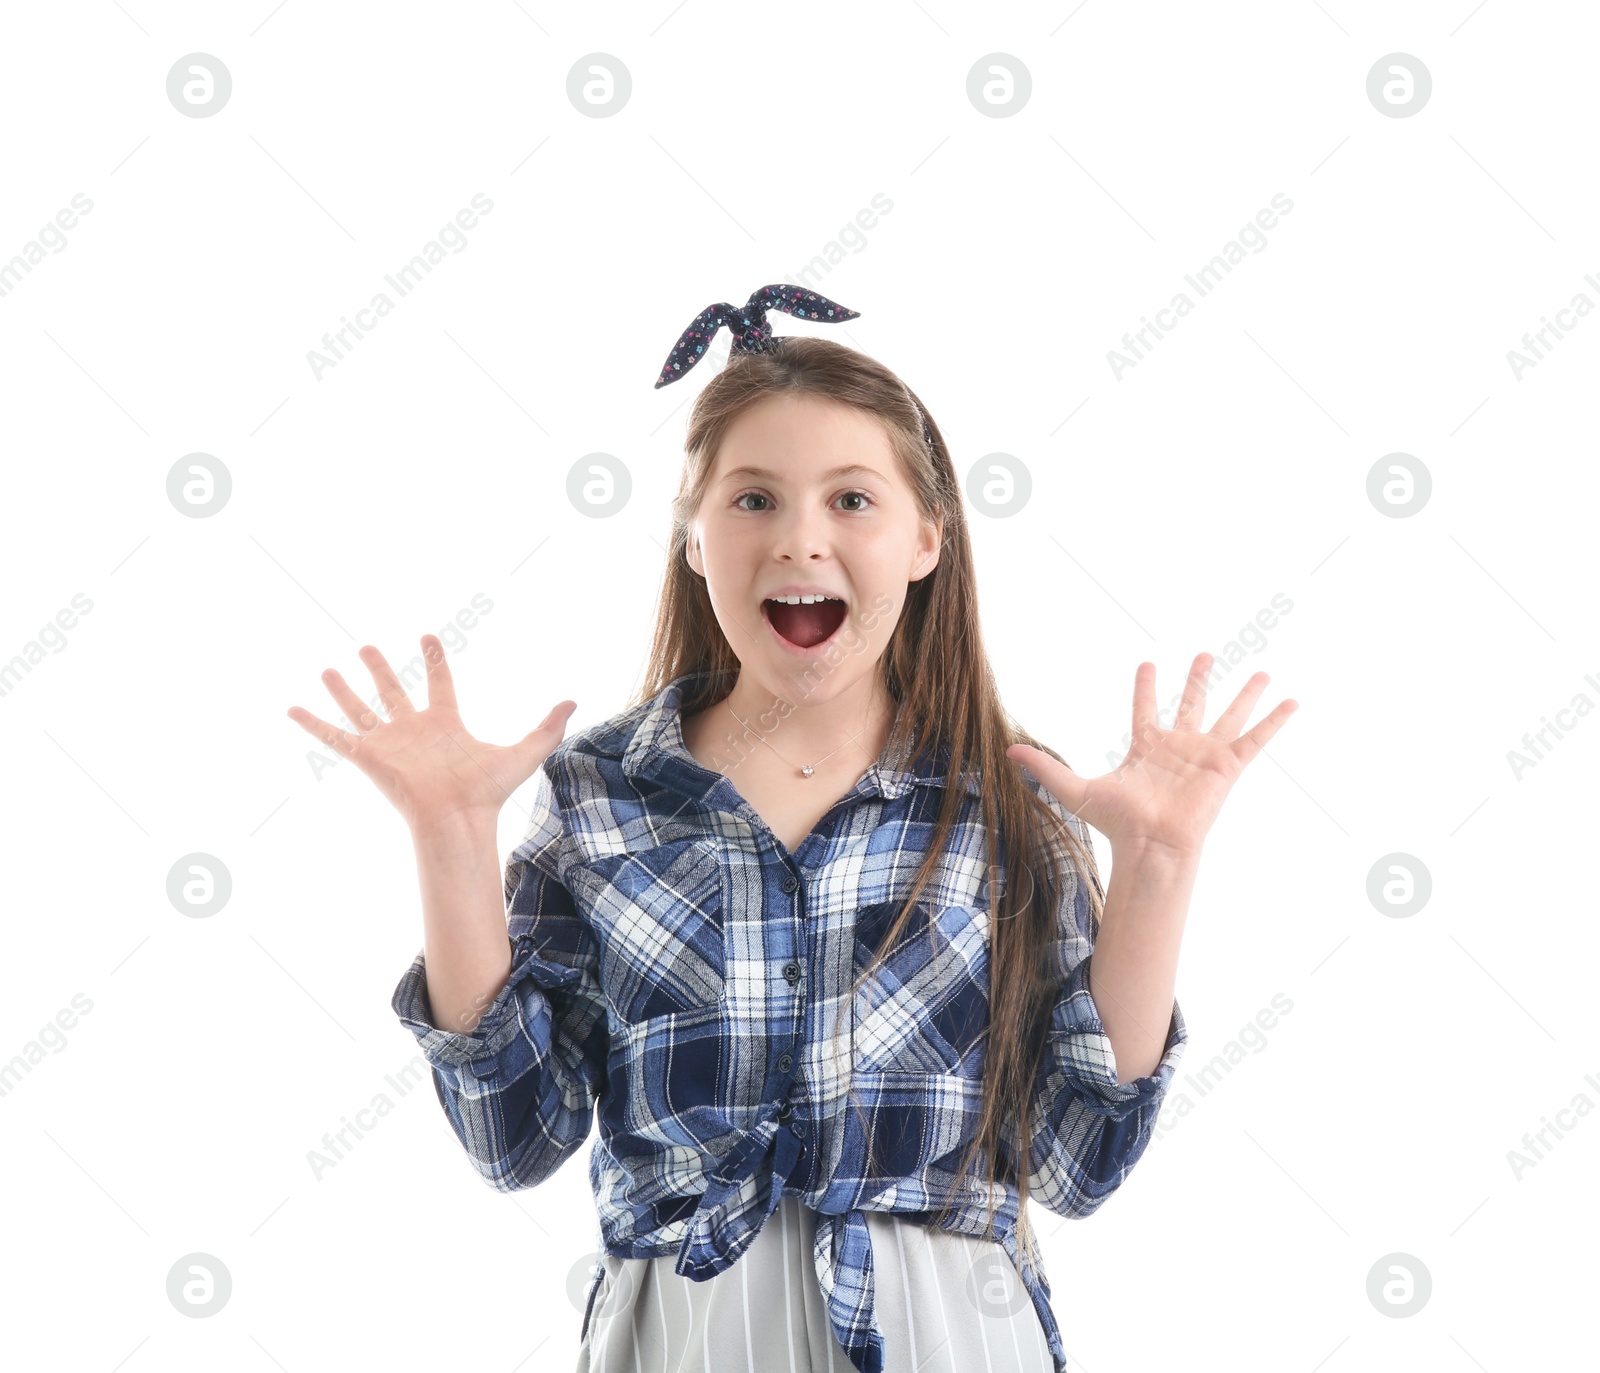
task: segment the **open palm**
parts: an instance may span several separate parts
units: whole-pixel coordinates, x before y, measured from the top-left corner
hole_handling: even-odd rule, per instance
[[[510,795],[528,779],[559,742],[575,702],[563,700],[524,738],[511,746],[497,746],[475,739],[463,726],[441,640],[430,634],[421,637],[428,684],[428,706],[418,711],[380,650],[368,644],[359,651],[378,687],[380,700],[389,717],[384,721],[359,698],[335,669],[327,669],[321,676],[330,693],[360,732],[356,735],[328,723],[296,705],[286,713],[311,734],[355,763],[378,787],[413,828],[460,815],[496,816]]]
[[[1208,732],[1200,732],[1212,655],[1203,652],[1194,659],[1172,730],[1162,730],[1157,723],[1154,663],[1140,663],[1135,674],[1132,743],[1122,762],[1110,772],[1089,780],[1037,748],[1019,744],[1008,748],[1007,755],[1033,772],[1059,802],[1118,844],[1157,846],[1178,853],[1197,853],[1236,779],[1297,708],[1295,700],[1285,700],[1247,732],[1240,733],[1269,678],[1263,671],[1253,675]]]

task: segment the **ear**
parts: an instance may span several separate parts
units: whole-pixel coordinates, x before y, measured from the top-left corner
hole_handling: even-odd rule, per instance
[[[918,581],[930,574],[938,564],[942,544],[943,524],[942,512],[936,510],[935,522],[921,521],[922,537],[919,541],[908,581]]]
[[[700,553],[699,542],[695,528],[692,523],[687,530],[685,556],[687,564],[694,573],[703,579],[705,575],[703,563]]]

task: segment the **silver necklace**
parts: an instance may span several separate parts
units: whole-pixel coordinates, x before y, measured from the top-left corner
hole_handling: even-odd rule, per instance
[[[845,744],[841,744],[814,763],[799,767],[798,772],[801,777],[808,778],[813,775],[816,767],[843,748]],[[797,766],[787,759],[758,732],[756,737],[765,744],[790,767]],[[750,728],[733,711],[731,705],[727,707],[734,719],[740,723],[743,728]],[[851,735],[847,737],[846,743],[856,741],[858,735]]]

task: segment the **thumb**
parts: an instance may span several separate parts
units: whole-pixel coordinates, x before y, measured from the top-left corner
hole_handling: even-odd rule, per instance
[[[1068,811],[1077,814],[1087,798],[1087,783],[1066,764],[1030,745],[1018,744],[1006,748],[1006,755],[1015,762],[1024,765]]]
[[[564,736],[565,725],[576,705],[574,701],[566,700],[557,704],[536,727],[520,740],[517,746],[519,760],[529,776],[539,766]]]

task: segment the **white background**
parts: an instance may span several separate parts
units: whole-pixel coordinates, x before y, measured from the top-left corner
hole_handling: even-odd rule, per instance
[[[862,316],[827,332],[894,367],[929,404],[963,472],[993,452],[1027,465],[1034,496],[1009,520],[972,515],[988,646],[1009,709],[1085,773],[1120,755],[1137,663],[1155,661],[1165,707],[1197,651],[1218,653],[1280,593],[1293,604],[1212,699],[1208,723],[1257,667],[1301,708],[1241,780],[1208,841],[1178,975],[1191,1041],[1159,1135],[1118,1195],[1081,1223],[1037,1213],[1072,1368],[1512,1369],[1585,1358],[1598,1123],[1560,1110],[1600,1099],[1589,844],[1600,721],[1585,716],[1518,778],[1507,755],[1578,694],[1600,702],[1593,594],[1595,319],[1585,318],[1519,379],[1506,354],[1600,275],[1592,143],[1597,22],[1580,4],[994,4],[634,5],[185,5],[124,2],[11,8],[0,63],[5,142],[0,264],[81,194],[94,208],[0,298],[6,423],[0,664],[82,595],[93,605],[0,699],[6,765],[7,935],[0,1063],[81,997],[93,1005],[0,1101],[8,1189],[4,1344],[64,1369],[568,1368],[577,1356],[576,1286],[597,1240],[585,1149],[540,1189],[500,1196],[475,1177],[426,1083],[319,1178],[307,1155],[417,1054],[388,999],[422,941],[416,877],[406,828],[370,783],[286,718],[290,704],[338,715],[317,674],[332,665],[369,696],[360,644],[403,662],[479,594],[492,602],[450,661],[468,726],[508,743],[569,696],[577,731],[622,710],[641,677],[694,376],[657,392],[657,370],[695,313],[833,259],[812,285]],[[306,356],[481,191],[494,203],[467,240],[320,380]],[[1294,206],[1223,282],[1119,380],[1106,357],[1281,192]],[[184,1317],[165,1295],[169,1268],[198,1251],[227,1265],[233,1297],[212,1319]],[[1368,69],[1396,51],[1427,65],[1434,90],[1420,113],[1386,118],[1366,97]],[[180,115],[165,93],[168,69],[192,52],[227,64],[232,98],[211,118]],[[593,451],[627,464],[633,499],[602,521],[567,502],[566,472]],[[167,898],[168,870],[196,851],[226,865],[232,897],[212,918],[189,918]],[[600,52],[627,66],[633,95],[611,118],[585,117],[566,94],[573,63]],[[167,498],[168,471],[197,451],[228,468],[232,498],[211,518],[188,518]],[[989,118],[967,98],[968,71],[994,53],[1027,67],[1033,94],[1011,118]],[[1367,499],[1368,470],[1399,451],[1432,473],[1427,507],[1395,519]],[[1368,872],[1396,852],[1431,874],[1431,900],[1402,919],[1373,908]],[[1401,1319],[1367,1296],[1372,1266],[1398,1252],[1432,1275],[1429,1302]],[[1511,1156],[1547,1119],[1572,1125],[1517,1176]],[[1277,1018],[1232,1065],[1227,1049],[1264,1009]],[[848,229],[879,194],[893,204],[867,232]],[[515,801],[502,814],[503,854],[524,829]],[[1211,1091],[1187,1079],[1221,1054]],[[778,333],[825,330],[774,315]]]

